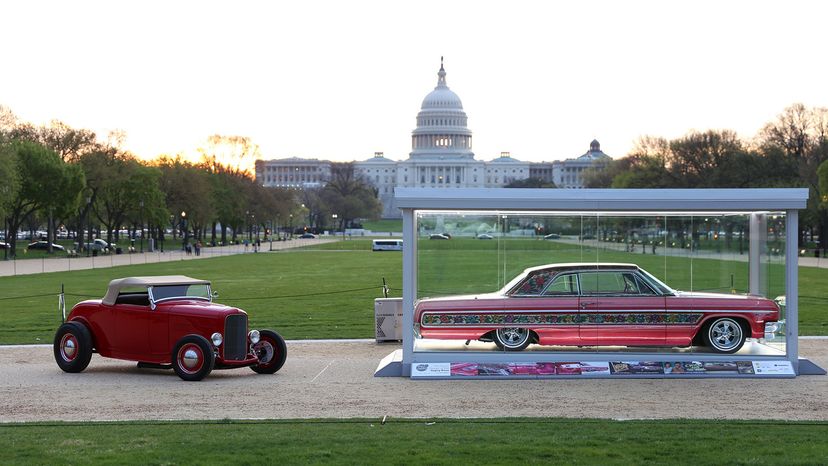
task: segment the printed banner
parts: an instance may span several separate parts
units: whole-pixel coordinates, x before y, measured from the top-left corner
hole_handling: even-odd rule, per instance
[[[662,376],[705,375],[714,377],[718,375],[749,375],[753,376],[772,375],[796,375],[790,361],[611,361],[576,362],[489,363],[466,362],[460,363],[417,363],[412,365],[412,377],[430,377],[457,378],[482,376],[491,377],[507,377],[570,376],[587,377]]]

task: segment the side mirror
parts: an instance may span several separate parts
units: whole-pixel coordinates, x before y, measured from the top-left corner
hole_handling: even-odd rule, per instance
[[[212,291],[211,295],[213,299],[217,298],[219,297],[219,293],[216,291]]]

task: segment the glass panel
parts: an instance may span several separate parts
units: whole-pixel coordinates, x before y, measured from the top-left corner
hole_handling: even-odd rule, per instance
[[[744,302],[734,296],[751,293],[751,270],[757,271],[758,294],[774,299],[785,295],[785,216],[781,213],[641,213],[507,212],[420,212],[415,215],[418,223],[418,298],[464,295],[457,301],[445,299],[431,304],[432,314],[429,321],[445,333],[424,335],[431,345],[414,346],[416,350],[497,351],[493,338],[495,330],[515,322],[544,321],[539,331],[547,335],[543,344],[528,346],[527,351],[605,351],[639,353],[710,354],[712,350],[703,344],[704,306],[717,299],[715,306]],[[779,327],[762,340],[749,340],[740,354],[784,354],[784,328]],[[756,222],[757,239],[759,266],[750,266],[751,227]],[[525,270],[529,268],[582,263],[579,270]],[[599,272],[598,264],[617,264],[630,270]],[[760,334],[745,321],[745,333],[752,336]],[[463,333],[472,328],[479,330],[477,334]],[[694,318],[699,324],[688,324]]]
[[[152,289],[152,296],[155,301],[159,301],[164,299],[177,298],[194,298],[210,300],[209,286],[205,284],[195,284],[193,285],[175,285],[153,286]]]

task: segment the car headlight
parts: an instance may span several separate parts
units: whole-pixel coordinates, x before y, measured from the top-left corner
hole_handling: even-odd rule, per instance
[[[220,333],[216,332],[217,333],[212,334],[211,339],[213,344],[217,347],[221,345],[223,341],[223,337]]]
[[[251,330],[249,333],[249,339],[252,344],[257,344],[260,340],[260,332],[257,330]]]

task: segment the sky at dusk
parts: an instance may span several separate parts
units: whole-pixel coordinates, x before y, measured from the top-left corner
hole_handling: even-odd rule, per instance
[[[555,2],[449,1],[167,2],[129,1],[5,2],[0,7],[3,50],[0,72],[0,102],[23,119],[40,125],[56,118],[74,127],[93,129],[102,139],[113,128],[127,132],[126,148],[146,159],[162,154],[193,153],[212,134],[248,136],[261,147],[262,158],[306,157],[343,161],[368,159],[376,150],[395,160],[406,160],[422,99],[435,87],[441,56],[445,57],[448,86],[460,96],[467,114],[477,160],[490,160],[506,150],[517,159],[536,162],[572,158],[585,152],[594,137],[613,158],[625,155],[640,135],[678,137],[693,129],[733,129],[746,139],[796,101],[815,107],[828,106],[825,54],[828,2],[810,1],[626,1]]]

